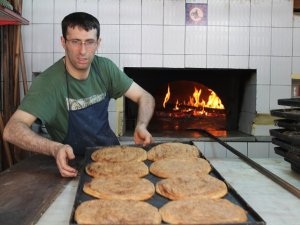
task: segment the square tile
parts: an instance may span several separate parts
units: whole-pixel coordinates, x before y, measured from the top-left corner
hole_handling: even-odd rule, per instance
[[[253,158],[268,158],[269,152],[269,148],[268,143],[255,143],[249,142],[248,145],[248,157]]]
[[[271,49],[272,47],[272,53],[271,51],[272,56],[292,56],[292,51],[293,45],[292,47],[293,41],[292,42],[293,34],[293,29],[291,28],[272,28],[272,44]]]
[[[250,25],[253,26],[271,26],[272,14],[272,0],[251,0],[251,12]]]
[[[292,74],[300,74],[300,57],[292,57]]]
[[[53,51],[54,46],[53,45],[53,36],[54,38],[53,31],[53,24],[33,24],[32,27],[32,43],[34,43],[32,46],[32,51],[35,52],[41,52],[46,53],[44,52],[52,53]]]
[[[185,67],[188,68],[205,68],[207,67],[206,60],[206,55],[185,55]]]
[[[142,67],[162,67],[163,61],[163,57],[162,55],[148,54],[142,54]]]
[[[141,24],[141,15],[142,9],[141,4],[141,0],[124,0],[120,1],[120,24]]]
[[[257,71],[257,84],[270,84],[271,68],[271,57],[269,56],[250,56],[249,67],[249,68],[258,70]]]
[[[228,63],[229,58],[228,56],[216,55],[207,55],[207,68],[228,68],[229,62]]]
[[[147,1],[142,1],[142,24],[147,24],[152,25],[156,24],[157,25],[162,25],[163,23],[163,18],[164,6],[163,8],[164,1],[162,0],[145,0]]]
[[[64,53],[65,51],[63,47],[62,48],[61,40],[62,34],[61,25],[59,24],[54,24],[54,33],[53,38],[54,52],[59,52]]]
[[[283,85],[272,85],[270,88],[270,97],[271,95],[270,104],[270,109],[276,109],[285,108],[282,106],[278,105],[278,99],[289,98],[291,98],[291,86]]]
[[[120,28],[120,53],[141,53],[141,26],[139,25],[121,25]]]
[[[229,17],[230,18],[229,23],[230,26],[249,26],[250,22],[250,0],[230,0],[230,4]]]
[[[65,0],[63,1],[59,0],[55,0],[54,5],[54,23],[56,23],[60,24],[64,17],[71,13],[76,11],[76,0]]]
[[[228,55],[229,51],[229,43],[228,36],[229,28],[224,26],[210,26],[208,27],[207,46],[207,54],[227,55]]]
[[[119,24],[120,16],[120,1],[118,0],[99,0],[98,3],[98,18],[101,25],[104,24]]]
[[[120,26],[118,25],[102,25],[101,28],[101,36],[100,34],[101,40],[100,45],[98,50],[103,53],[119,53],[120,51],[120,35],[119,37],[120,31]]]
[[[124,70],[122,69],[125,67],[141,67],[141,54],[120,54],[120,69]]]
[[[227,142],[227,144],[242,154],[246,156],[247,156],[247,142]],[[233,153],[229,150],[227,148],[227,153],[226,157],[229,158],[239,158],[238,156]]]
[[[214,158],[226,158],[227,150],[227,149],[218,143],[216,142],[205,142],[205,152],[204,154],[207,159]]]
[[[48,23],[52,24],[54,19],[53,11],[54,5],[54,0],[44,1],[36,0],[32,0],[32,21],[29,22],[34,23]]]
[[[54,63],[53,57],[53,53],[33,53],[32,56],[33,67],[32,68],[32,72],[42,72],[49,67]]]
[[[267,27],[250,27],[250,55],[262,55],[267,56],[271,54],[271,28]]]
[[[207,24],[207,17],[208,9],[207,11],[208,6],[207,3],[186,3],[185,8],[185,24],[188,26],[206,26]]]
[[[178,68],[184,68],[184,55],[163,55],[163,67]]]
[[[155,25],[142,25],[142,53],[162,54],[163,52],[162,44],[163,42],[163,26]]]
[[[290,57],[271,57],[271,84],[280,85],[291,85],[291,78],[292,58]]]
[[[77,11],[80,11],[88,13],[92,15],[97,18],[98,14],[97,16],[97,8],[98,4],[97,6],[97,0],[88,0],[90,1],[82,0],[77,0]]]
[[[249,27],[229,27],[229,55],[249,55],[249,35],[250,31]]]
[[[164,14],[163,16],[165,25],[184,25],[185,23],[185,2],[183,1],[165,0],[164,1]]]
[[[210,26],[212,25],[223,26],[221,25],[226,26],[229,24],[229,0],[209,0],[208,7],[208,25]]]
[[[182,26],[166,26],[165,25],[163,34],[164,34],[163,46],[163,50],[164,54],[184,54],[184,42],[185,28]]]
[[[207,40],[207,27],[203,26],[188,26],[186,27],[185,42],[185,54],[206,54]]]
[[[256,97],[257,95],[256,102],[256,109],[257,113],[269,113],[270,111],[270,85],[260,85],[258,84],[256,88],[257,88],[257,90]]]
[[[248,69],[249,67],[249,56],[233,56],[229,55],[229,68],[244,69]]]
[[[294,28],[293,31],[293,40],[292,42],[293,48],[292,52],[293,50],[293,56],[300,56],[300,40],[299,42],[300,38],[300,28]]]
[[[293,19],[293,1],[275,0],[273,0],[272,3],[272,26],[275,27],[292,27]]]

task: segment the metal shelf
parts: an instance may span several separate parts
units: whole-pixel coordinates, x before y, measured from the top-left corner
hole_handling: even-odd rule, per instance
[[[11,10],[0,5],[0,25],[28,25],[29,23],[30,22],[18,14]]]

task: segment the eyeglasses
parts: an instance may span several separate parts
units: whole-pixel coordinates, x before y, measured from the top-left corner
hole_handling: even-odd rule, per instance
[[[88,49],[92,49],[97,45],[97,41],[95,40],[90,40],[82,41],[78,39],[70,39],[72,40],[64,39],[69,42],[71,47],[75,48],[79,48],[83,45]]]

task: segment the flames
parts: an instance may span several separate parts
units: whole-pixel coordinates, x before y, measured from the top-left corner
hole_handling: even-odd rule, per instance
[[[200,88],[194,87],[194,91],[191,95],[187,101],[179,102],[178,98],[175,105],[173,108],[174,111],[186,112],[190,112],[192,111],[194,116],[206,114],[204,115],[208,115],[205,109],[221,109],[219,110],[225,109],[224,105],[223,105],[221,100],[213,90],[209,89],[208,90],[209,94],[208,97],[202,96],[202,89]],[[168,85],[167,93],[166,93],[163,104],[163,108],[166,108],[166,106],[171,97],[171,94],[170,85]]]

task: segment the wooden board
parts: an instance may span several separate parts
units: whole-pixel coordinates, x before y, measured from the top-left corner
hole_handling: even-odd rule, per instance
[[[16,224],[20,225],[25,224],[35,224],[41,216],[62,190],[66,184],[70,181],[70,178],[62,178],[58,170],[54,158],[52,157],[41,155],[35,155],[16,164],[9,169],[1,173],[0,174],[0,224],[4,224],[9,225]]]

